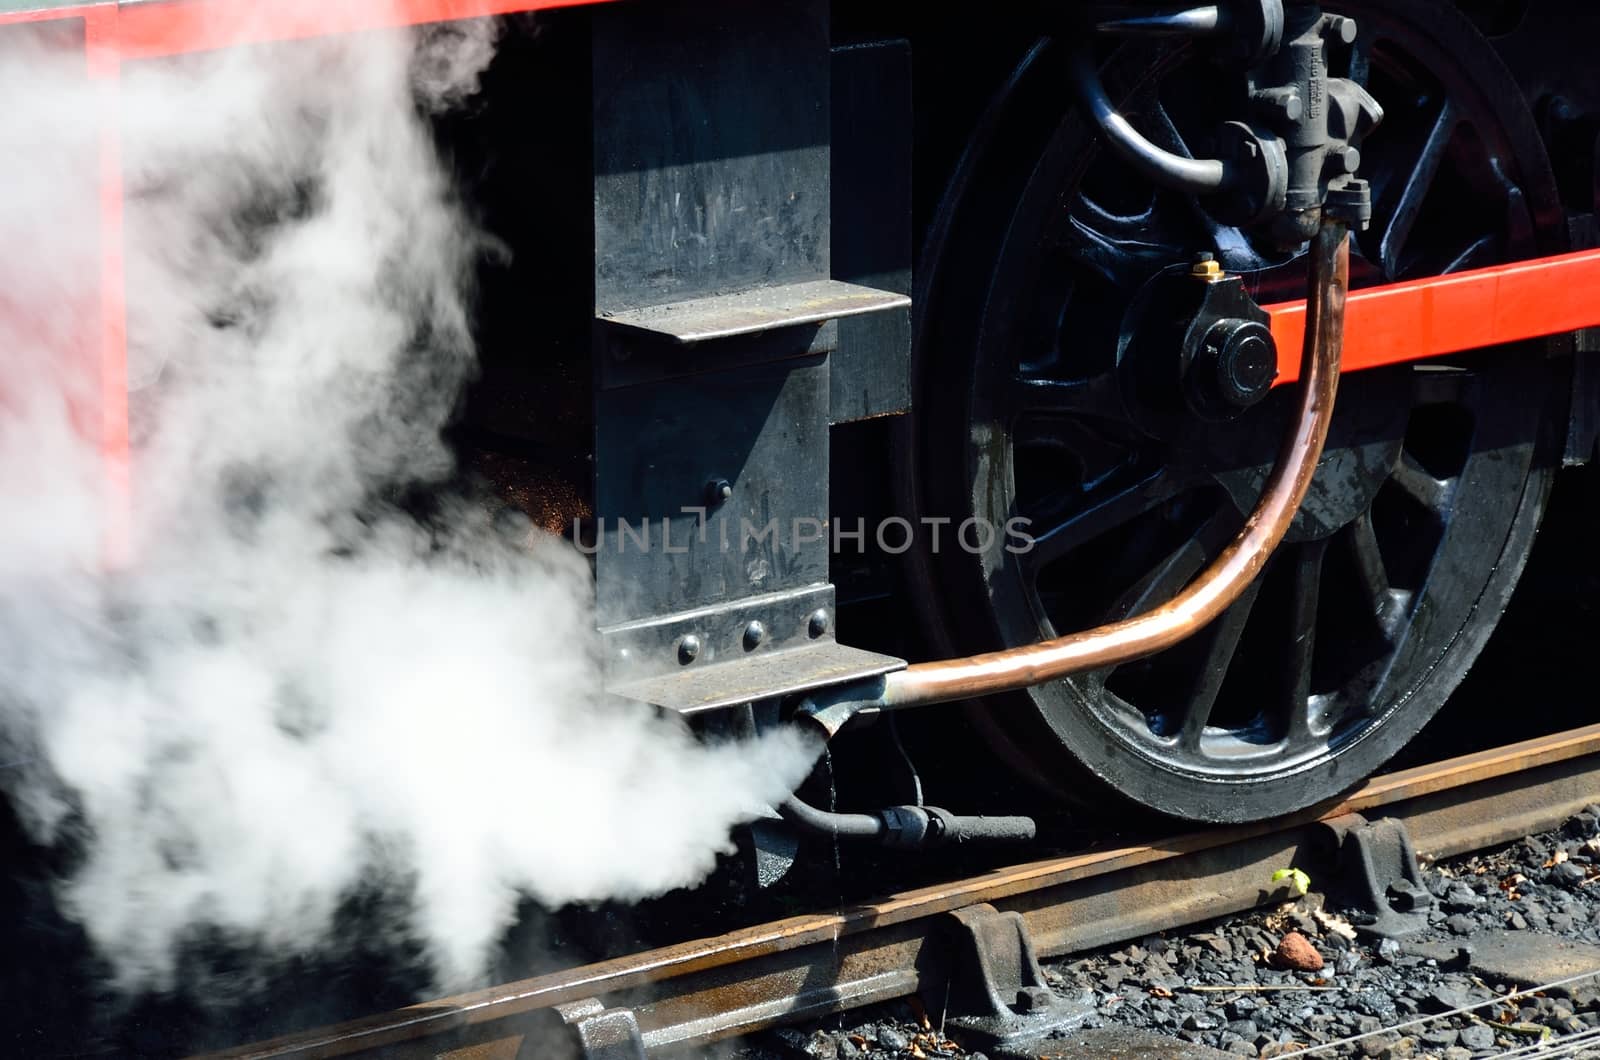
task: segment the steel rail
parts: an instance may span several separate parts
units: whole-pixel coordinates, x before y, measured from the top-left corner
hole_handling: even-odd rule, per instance
[[[629,1008],[651,1053],[690,1047],[917,992],[939,997],[950,970],[942,939],[945,914],[983,902],[1022,914],[1041,956],[1059,956],[1235,913],[1287,896],[1269,890],[1272,871],[1293,863],[1317,875],[1328,871],[1325,821],[1352,813],[1400,818],[1422,855],[1442,858],[1550,829],[1588,803],[1600,801],[1600,724],[1374,778],[1344,797],[1280,821],[1190,833],[1143,844],[1034,861],[830,912],[805,915],[410,1007],[396,1012],[219,1053],[233,1058],[302,1058],[367,1055],[478,1058],[558,1054],[563,1012]]]

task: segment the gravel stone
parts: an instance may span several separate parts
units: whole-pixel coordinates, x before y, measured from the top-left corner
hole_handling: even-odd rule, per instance
[[[1376,1060],[1384,1055],[1392,1043],[1387,1037],[1371,1037],[1360,1042],[1359,1049],[1361,1055]]]
[[[1476,1060],[1535,1042],[1543,1028],[1560,1035],[1600,1026],[1600,978],[1509,1003],[1520,1026],[1510,1031],[1490,1022],[1506,1007],[1431,1021],[1398,1033],[1383,1029],[1406,1019],[1461,1009],[1520,988],[1600,966],[1600,886],[1580,886],[1600,860],[1599,805],[1572,819],[1561,833],[1534,837],[1491,853],[1467,856],[1424,867],[1422,883],[1436,899],[1431,928],[1402,942],[1364,936],[1348,941],[1311,915],[1323,907],[1316,897],[1214,923],[1047,965],[1046,978],[1064,998],[1083,996],[1099,1011],[1083,1025],[1101,1034],[1163,1035],[1172,1046],[1169,1056],[1191,1046],[1235,1056],[1270,1057],[1358,1035],[1368,1036],[1318,1053],[1318,1059]],[[878,1015],[859,1032],[868,1042],[859,1048],[832,1027],[837,1060],[902,1060],[914,1039],[928,1057],[971,1055],[936,1049],[902,1013],[891,1019]],[[1279,952],[1304,946],[1307,971],[1280,962]],[[1360,924],[1359,913],[1329,902],[1327,912]],[[1558,850],[1568,855],[1560,865],[1544,866]],[[792,1060],[815,1054],[787,1053]]]
[[[1454,987],[1443,985],[1432,989],[1422,1000],[1422,1007],[1431,1013],[1441,1013],[1466,1007],[1470,1003],[1466,995]]]
[[[1555,866],[1550,872],[1550,877],[1552,881],[1566,887],[1571,887],[1580,884],[1585,880],[1587,875],[1583,867],[1569,860]]]
[[[1419,1036],[1422,1041],[1430,1047],[1440,1049],[1455,1045],[1458,1038],[1458,1031],[1452,1027],[1445,1026],[1424,1031]]]
[[[1591,807],[1579,812],[1567,821],[1563,829],[1566,834],[1578,838],[1583,838],[1600,835],[1600,808]]]
[[[1319,971],[1324,967],[1324,961],[1321,955],[1303,934],[1291,932],[1285,935],[1275,951],[1274,957],[1277,967],[1299,971]]]
[[[877,1036],[877,1043],[884,1048],[893,1051],[900,1051],[906,1049],[910,1043],[908,1038],[898,1030],[889,1026],[884,1026],[879,1029]]]
[[[1260,1003],[1254,998],[1248,995],[1244,995],[1228,1002],[1225,1007],[1225,1011],[1230,1020],[1239,1020],[1247,1018],[1261,1007]]]
[[[1458,883],[1451,886],[1444,897],[1444,906],[1451,913],[1471,913],[1480,908],[1484,903],[1484,899],[1468,886],[1462,883]]]

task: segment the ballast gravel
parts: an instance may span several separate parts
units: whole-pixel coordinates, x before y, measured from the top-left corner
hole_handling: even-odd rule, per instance
[[[1424,866],[1424,884],[1434,899],[1426,931],[1400,941],[1362,937],[1315,890],[1292,904],[1045,965],[1046,977],[1058,994],[1093,1010],[1080,1027],[1015,1051],[992,1052],[985,1060],[1016,1056],[1363,1057],[1384,1060],[1471,1060],[1544,1045],[1600,1028],[1600,806],[1590,806],[1554,833],[1530,837],[1503,849]],[[746,1046],[742,1054],[754,1060],[782,1057],[847,1060],[985,1056],[964,1050],[940,1030],[941,1016],[912,1002],[844,1015],[845,1025],[782,1030]],[[1576,976],[1577,981],[1515,997],[1519,991]],[[1592,1050],[1569,1054],[1600,1059],[1599,1036]]]

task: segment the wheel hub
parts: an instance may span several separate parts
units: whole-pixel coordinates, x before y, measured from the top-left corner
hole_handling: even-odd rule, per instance
[[[1184,377],[1190,404],[1198,409],[1217,409],[1229,413],[1241,413],[1257,404],[1266,397],[1277,374],[1276,348],[1269,327],[1257,321],[1229,316],[1212,324],[1189,355],[1189,365]]]

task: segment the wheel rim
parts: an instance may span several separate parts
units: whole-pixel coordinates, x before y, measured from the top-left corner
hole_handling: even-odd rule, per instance
[[[1535,441],[1550,388],[1544,364],[1484,355],[1349,376],[1313,495],[1280,552],[1236,607],[1188,643],[1139,664],[1053,683],[985,711],[987,726],[1008,755],[1054,788],[1072,793],[1079,765],[1143,805],[1176,815],[1233,821],[1307,805],[1373,769],[1429,718],[1470,661],[1525,555],[1548,476],[1535,462]],[[948,637],[961,646],[1023,643],[1139,612],[1174,594],[1236,531],[1263,484],[1293,396],[1280,392],[1233,424],[1179,423],[1152,440],[1149,423],[1130,413],[1116,358],[1123,310],[1149,275],[1200,248],[1213,249],[1263,303],[1300,294],[1304,266],[1265,255],[1182,197],[1149,191],[1094,148],[1081,122],[1067,116],[1022,183],[967,352],[969,375],[951,379],[947,354],[921,420],[926,512],[1036,520],[1031,552],[933,557],[937,578],[987,599],[988,608],[943,607]],[[1369,79],[1391,116],[1366,150],[1378,217],[1359,243],[1352,271],[1357,285],[1443,273],[1559,249],[1561,234],[1553,180],[1526,115],[1486,96],[1487,44],[1436,4],[1346,5],[1363,26],[1351,72]],[[1219,124],[1201,78],[1183,50],[1128,51],[1105,72],[1109,89],[1163,147],[1205,154],[1202,130]],[[1466,57],[1439,24],[1477,43]],[[966,477],[933,475],[959,460]]]

